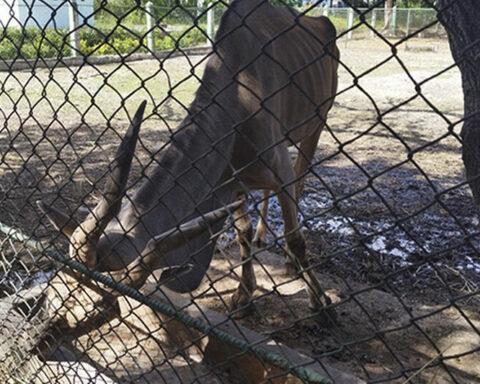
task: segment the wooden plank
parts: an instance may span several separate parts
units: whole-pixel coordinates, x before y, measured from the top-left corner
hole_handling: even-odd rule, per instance
[[[187,327],[179,321],[170,319],[163,315],[129,298],[120,298],[119,303],[123,319],[147,333],[156,333],[160,339],[165,340],[188,353],[193,360],[202,360],[222,368],[233,378],[245,383],[262,383],[269,377],[276,376],[270,381],[276,384],[298,384],[304,382],[291,374],[285,374],[279,369],[263,362],[254,355],[248,354],[234,355],[243,352],[237,348],[229,346],[215,337],[203,335],[199,332]],[[329,378],[336,384],[364,384],[365,382],[349,374],[316,362],[311,358],[269,338],[261,335],[240,325],[231,319],[207,308],[192,303],[181,295],[167,289],[160,289],[154,284],[148,284],[141,290],[146,294],[158,300],[174,305],[190,316],[203,322],[207,322],[216,328],[247,342],[258,346],[269,352],[276,354],[296,364],[303,366],[324,377]]]

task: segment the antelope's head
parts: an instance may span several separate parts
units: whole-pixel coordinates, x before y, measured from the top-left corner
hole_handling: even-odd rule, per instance
[[[51,206],[39,201],[38,206],[56,228],[69,238],[70,246],[69,251],[70,257],[85,264],[89,267],[103,270],[101,263],[102,255],[98,248],[98,244],[108,224],[122,210],[122,199],[125,193],[129,173],[146,104],[145,100],[138,108],[109,168],[107,179],[101,199],[95,207],[80,224],[70,217]],[[151,238],[147,243],[144,249],[137,255],[127,257],[133,261],[128,264],[124,263],[117,263],[126,267],[116,271],[109,271],[111,276],[116,280],[126,283],[136,288],[141,287],[164,254],[172,251],[205,232],[209,226],[223,219],[242,204],[241,200],[224,207],[208,213],[186,223]],[[187,266],[168,268],[171,275],[173,269],[183,269]]]

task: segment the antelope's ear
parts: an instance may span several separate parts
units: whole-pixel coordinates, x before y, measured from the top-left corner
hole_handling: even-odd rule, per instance
[[[74,219],[59,211],[51,206],[47,205],[39,200],[36,202],[39,209],[42,213],[46,215],[49,220],[55,228],[69,238],[70,238],[74,231],[78,227],[78,223]]]
[[[190,270],[194,267],[193,264],[187,263],[187,264],[179,266],[175,266],[164,269],[161,274],[159,281],[160,285],[168,282],[182,274],[189,271]]]
[[[198,236],[206,232],[209,226],[224,219],[233,212],[241,207],[245,202],[241,200],[210,212],[209,212],[178,227],[172,229],[150,239],[140,256],[123,269],[114,273],[116,281],[121,281],[128,277],[129,281],[128,285],[138,289],[144,284],[148,277],[162,259],[165,254],[178,248]],[[162,283],[186,272],[192,267],[189,263],[181,266],[166,267],[162,273],[160,280]]]
[[[167,253],[176,249],[191,240],[207,231],[208,227],[224,219],[244,204],[244,200],[239,200],[216,210],[209,212],[186,223],[179,226],[179,228],[174,228],[151,239],[142,253],[143,257],[150,254],[156,254],[162,257]]]

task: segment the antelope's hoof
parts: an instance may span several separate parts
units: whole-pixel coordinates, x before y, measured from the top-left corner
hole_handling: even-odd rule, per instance
[[[333,301],[326,295],[324,299],[325,303],[319,304],[313,307],[311,305],[309,308],[311,312],[315,314],[315,318],[316,322],[323,326],[328,327],[338,324],[338,318],[335,309],[329,306]]]
[[[323,327],[330,328],[334,326],[339,324],[338,319],[336,312],[333,308],[323,308],[319,309],[311,309],[316,315],[314,318],[317,323]]]
[[[286,261],[285,264],[285,275],[288,277],[293,278],[298,276],[298,271],[296,266],[293,262],[289,261]]]
[[[251,297],[246,294],[243,289],[239,289],[232,294],[230,306],[232,318],[236,318],[236,319],[245,317],[251,315],[254,310],[254,306],[251,301]]]

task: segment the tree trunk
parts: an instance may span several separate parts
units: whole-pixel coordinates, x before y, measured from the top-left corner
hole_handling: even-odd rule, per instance
[[[385,2],[384,15],[384,26],[381,32],[383,34],[385,34],[389,29],[391,24],[392,18],[392,14],[393,0],[386,0]]]
[[[480,212],[480,21],[480,2],[476,0],[439,0],[438,5],[438,19],[444,26],[448,34],[450,46],[453,57],[461,72],[464,98],[464,123],[461,133],[463,141],[463,159],[466,170],[466,176],[472,191],[478,212]]]

